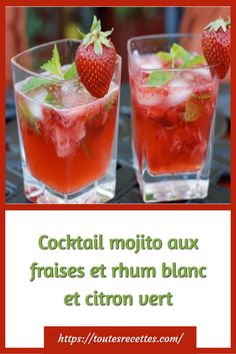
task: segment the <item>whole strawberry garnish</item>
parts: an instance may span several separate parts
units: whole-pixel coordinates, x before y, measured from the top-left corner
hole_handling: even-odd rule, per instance
[[[101,32],[101,22],[97,20],[96,16],[94,16],[93,23],[91,27],[90,32],[86,35],[79,31],[82,41],[77,50],[75,60],[78,73],[81,81],[92,96],[99,98],[104,96],[108,91],[114,71],[116,59],[116,51],[114,45],[108,37],[113,32],[111,31]]]
[[[209,65],[216,65],[215,69],[217,74],[220,79],[223,79],[226,75],[229,69],[230,65],[230,60],[231,38],[231,26],[230,19],[229,16],[227,21],[225,21],[221,18],[220,18],[214,22],[209,23],[204,29],[202,37],[202,45],[203,53],[208,64]]]

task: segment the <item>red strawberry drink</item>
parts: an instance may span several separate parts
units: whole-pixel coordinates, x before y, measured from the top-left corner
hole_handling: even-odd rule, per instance
[[[48,45],[53,53],[52,58],[45,64],[40,66],[43,72],[38,76],[31,75],[15,83],[16,103],[22,148],[23,167],[26,197],[34,202],[43,203],[59,203],[63,202],[84,203],[101,203],[114,197],[115,187],[117,125],[121,60],[115,53],[115,60],[112,71],[106,84],[106,89],[97,97],[89,92],[89,87],[82,81],[74,61],[79,42],[73,41],[60,41]],[[39,56],[43,57],[47,44],[41,51]],[[94,71],[92,65],[90,71],[92,76]],[[69,51],[73,52],[64,60]]]
[[[196,53],[189,53],[181,46],[175,42],[177,38],[173,40],[169,51],[161,51],[155,37],[147,37],[148,45],[154,48],[155,52],[146,51],[141,45],[138,38],[130,41],[130,47],[134,49],[129,53],[129,65],[131,92],[134,162],[137,176],[142,192],[144,201],[162,201],[195,198],[202,198],[206,196],[208,187],[211,152],[211,145],[214,123],[214,116],[218,86],[218,82],[213,69],[208,67],[203,57]],[[146,38],[141,36],[142,46]],[[163,44],[166,40],[165,35],[162,39]]]
[[[141,169],[144,158],[152,175],[187,172],[194,172],[200,169],[205,159],[213,114],[215,106],[217,88],[217,84],[211,77],[209,69],[201,68],[201,69],[192,70],[176,73],[170,81],[159,87],[150,87],[147,85],[139,85],[131,74],[131,85],[133,112],[134,142],[140,167]],[[165,67],[165,64],[159,63],[156,53],[135,58],[136,62],[145,67],[145,63],[156,62],[156,66],[160,64],[160,70]]]
[[[59,193],[73,193],[105,175],[109,166],[112,154],[112,150],[115,131],[118,99],[118,85],[112,84],[108,94],[103,98],[94,100],[84,88],[73,87],[73,83],[64,84],[68,86],[46,85],[42,88],[31,90],[26,97],[21,93],[22,83],[16,86],[16,102],[24,148],[28,167],[33,176],[43,183]],[[55,106],[47,104],[45,99],[49,91],[57,97],[57,102]]]

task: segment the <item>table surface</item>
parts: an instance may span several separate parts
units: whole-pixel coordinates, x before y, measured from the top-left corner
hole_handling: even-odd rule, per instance
[[[215,136],[213,157],[208,197],[202,200],[192,200],[177,202],[180,203],[230,203],[230,141],[230,89],[229,85],[224,85],[220,87],[217,107]],[[131,138],[130,113],[130,97],[128,85],[122,85],[121,90],[121,97],[119,123],[118,159],[117,170],[117,182],[115,198],[108,203],[143,203],[132,165]],[[24,195],[23,186],[23,180],[21,168],[15,108],[13,93],[9,91],[6,96],[6,192],[6,203],[29,203]]]

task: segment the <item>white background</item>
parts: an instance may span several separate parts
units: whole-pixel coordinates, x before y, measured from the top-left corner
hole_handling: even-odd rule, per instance
[[[43,326],[96,326],[100,325],[181,326],[197,326],[197,347],[230,347],[230,211],[6,211],[6,347],[44,347]],[[109,277],[105,279],[92,279],[88,277],[81,279],[47,279],[43,278],[30,282],[30,265],[36,261],[42,266],[50,266],[57,262],[61,265],[69,266],[71,265],[88,267],[105,263],[108,268],[122,262],[128,266],[154,266],[159,267],[162,262],[170,263],[175,262],[180,266],[207,266],[208,279],[163,279],[159,276],[155,279],[113,279]],[[136,255],[131,251],[111,251],[107,248],[103,251],[41,251],[38,246],[39,235],[45,234],[58,239],[68,234],[74,237],[81,236],[87,238],[102,232],[107,246],[109,238],[131,238],[141,233],[163,240],[163,249],[158,251],[142,251]],[[82,297],[96,289],[107,294],[133,294],[135,303],[132,307],[123,307],[105,306],[101,307],[75,306],[68,307],[64,305],[64,295],[78,291]],[[140,307],[136,300],[138,294],[164,294],[169,291],[174,294],[174,306],[148,306]],[[170,238],[198,238],[199,251],[169,251],[165,242]]]

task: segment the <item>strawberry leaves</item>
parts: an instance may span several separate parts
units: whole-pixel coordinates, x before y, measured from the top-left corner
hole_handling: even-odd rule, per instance
[[[206,26],[205,25],[204,29],[209,31],[209,32],[213,31],[217,32],[221,27],[224,33],[225,32],[228,30],[226,29],[231,27],[231,20],[229,16],[227,16],[227,21],[226,21],[222,18],[221,17],[216,20],[217,21],[211,22]]]
[[[94,50],[97,55],[102,54],[102,45],[100,41],[95,41],[94,44]]]
[[[80,80],[87,90],[93,97],[100,98],[105,96],[109,89],[112,78],[114,73],[116,61],[116,51],[114,45],[108,37],[113,31],[101,31],[101,22],[94,16],[92,25],[89,33],[85,34],[80,31],[79,32],[82,41],[77,50],[75,58],[76,65]]]
[[[96,55],[102,55],[103,51],[103,49],[102,45],[104,45],[110,49],[111,45],[110,40],[106,37],[109,37],[113,31],[113,29],[109,31],[105,31],[105,32],[101,31],[101,21],[97,19],[96,15],[95,17],[94,15],[92,25],[88,34],[85,34],[78,29],[80,39],[82,39],[82,44],[86,49],[89,45],[94,44],[94,51]]]

